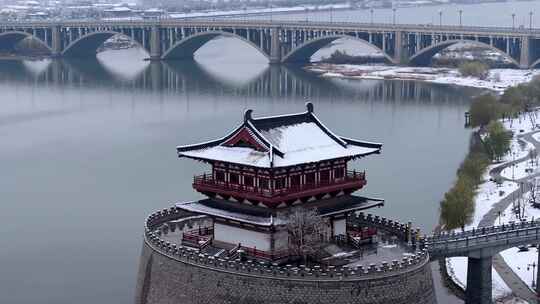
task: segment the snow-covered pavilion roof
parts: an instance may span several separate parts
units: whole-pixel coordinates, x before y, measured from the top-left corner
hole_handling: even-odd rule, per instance
[[[175,204],[176,207],[186,211],[249,224],[260,226],[272,226],[286,224],[275,210],[256,206],[251,206],[239,203],[232,202],[215,198],[209,198],[196,201],[180,202]],[[314,208],[320,216],[327,217],[346,213],[354,211],[364,210],[385,205],[383,199],[373,198],[351,195],[344,195],[336,197],[320,200],[316,202],[307,203],[305,206],[309,208]]]
[[[252,118],[252,110],[246,110],[243,123],[223,138],[197,144],[181,146],[177,147],[178,156],[207,161],[215,161],[226,162],[250,166],[266,168],[284,167],[339,158],[354,158],[380,152],[382,144],[356,140],[339,136],[335,134],[324,125],[313,112],[313,106],[309,101],[306,105],[308,111],[300,113],[258,118]]]

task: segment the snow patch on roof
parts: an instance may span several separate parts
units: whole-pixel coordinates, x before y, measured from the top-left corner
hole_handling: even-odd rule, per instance
[[[190,201],[192,202],[185,202],[175,203],[176,207],[187,211],[204,214],[246,223],[262,226],[281,225],[286,223],[278,219],[271,216],[267,217],[257,216],[231,211],[215,208],[196,202]]]

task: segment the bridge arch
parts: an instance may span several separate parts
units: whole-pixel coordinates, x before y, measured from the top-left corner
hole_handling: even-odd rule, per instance
[[[317,39],[310,40],[296,47],[289,52],[282,60],[283,63],[302,62],[307,62],[311,57],[314,54],[319,50],[330,43],[338,39],[347,38],[352,40],[357,41],[367,46],[376,51],[381,52],[386,59],[391,63],[397,63],[394,59],[377,46],[361,38],[358,38],[354,36],[344,34],[342,35],[333,35],[321,37]]]
[[[51,48],[42,40],[36,36],[30,33],[21,31],[9,31],[0,33],[0,49],[5,49],[14,47],[17,43],[26,38],[30,37],[41,45],[48,50],[49,53],[53,53],[52,52]]]
[[[161,59],[192,59],[195,52],[199,49],[205,44],[215,38],[220,36],[236,38],[246,43],[255,49],[265,57],[269,60],[270,59],[269,55],[265,52],[257,45],[251,41],[242,36],[235,33],[228,32],[224,31],[207,31],[192,35],[181,40],[177,42],[164,52]]]
[[[479,41],[473,40],[457,39],[455,40],[447,40],[431,46],[425,48],[419,51],[409,58],[409,63],[413,65],[428,65],[432,57],[439,52],[449,47],[458,43],[464,43],[471,44],[489,49],[501,54],[507,59],[511,61],[511,63],[517,67],[519,67],[519,62],[504,51],[493,46]]]
[[[62,52],[62,56],[71,57],[75,57],[92,56],[96,55],[97,50],[105,41],[114,36],[121,36],[127,38],[136,44],[141,48],[146,50],[148,53],[148,50],[141,45],[141,43],[122,33],[113,31],[98,31],[89,33],[73,41],[65,47]]]
[[[540,58],[538,59],[532,63],[529,67],[530,69],[534,69],[540,66]]]

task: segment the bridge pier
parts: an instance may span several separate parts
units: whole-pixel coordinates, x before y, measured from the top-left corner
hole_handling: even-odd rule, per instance
[[[61,31],[60,26],[56,25],[51,28],[51,35],[52,33],[51,40],[51,45],[52,57],[60,57],[62,53],[62,44]]]
[[[158,26],[152,26],[150,33],[150,60],[161,60],[162,53],[161,50],[161,43],[160,30]]]
[[[279,38],[279,29],[277,28],[272,28],[271,31],[271,37],[270,54],[269,63],[272,64],[277,64],[281,63],[281,42]]]
[[[526,36],[525,36],[521,38],[520,52],[519,65],[520,69],[528,69],[531,63],[530,60],[530,37]]]
[[[408,55],[408,51],[404,49],[403,40],[403,32],[401,31],[396,31],[395,35],[394,44],[394,62],[401,65],[407,65],[409,60]]]
[[[465,304],[492,304],[492,256],[478,258],[472,257],[468,257],[467,279],[467,283]]]

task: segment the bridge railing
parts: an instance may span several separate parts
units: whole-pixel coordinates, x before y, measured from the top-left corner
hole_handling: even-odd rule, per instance
[[[134,19],[128,20],[74,20],[32,21],[9,21],[0,23],[0,28],[19,27],[68,26],[131,26],[135,25],[144,26],[180,26],[184,25],[189,26],[203,25],[214,26],[218,25],[235,26],[258,26],[283,28],[292,27],[318,27],[339,29],[340,28],[386,29],[391,30],[420,31],[466,32],[484,32],[488,33],[499,32],[509,34],[540,34],[540,28],[500,27],[472,26],[446,25],[420,24],[407,24],[373,23],[336,21],[332,22],[318,21],[293,21],[259,20],[255,19],[247,20],[235,20],[215,18],[185,19],[163,18],[155,20]]]
[[[515,223],[513,222],[498,226],[482,227],[459,233],[445,233],[434,236],[426,237],[422,238],[421,245],[432,253],[437,252],[447,252],[458,250],[464,251],[480,249],[488,246],[511,245],[524,241],[539,240],[540,236],[540,223],[533,220]]]

